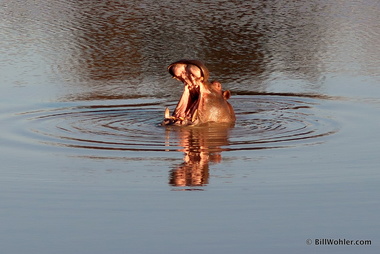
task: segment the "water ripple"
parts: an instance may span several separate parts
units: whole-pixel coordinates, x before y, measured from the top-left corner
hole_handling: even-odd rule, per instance
[[[150,99],[143,99],[130,100],[126,102],[117,100],[111,103],[82,102],[78,105],[70,104],[55,105],[31,111],[20,112],[6,121],[15,121],[18,127],[12,130],[12,136],[30,143],[53,147],[80,148],[89,151],[101,150],[106,151],[162,152],[175,151],[235,151],[259,149],[267,149],[316,144],[324,142],[323,138],[338,131],[338,124],[319,108],[320,99],[301,97],[273,95],[236,95],[232,101],[237,115],[237,122],[235,127],[231,129],[188,127],[174,127],[166,128],[159,125],[163,115],[164,106],[175,107],[175,101],[165,104],[161,101]]]
[[[240,123],[236,126],[231,134],[231,150],[242,150],[263,149],[301,145],[306,145],[315,144],[322,141],[321,138],[337,132],[339,128],[337,123],[319,109],[319,101],[313,98],[282,96],[277,95],[257,96],[247,95],[249,96],[241,96],[237,99],[238,109],[252,109],[249,111],[238,111],[240,118]]]

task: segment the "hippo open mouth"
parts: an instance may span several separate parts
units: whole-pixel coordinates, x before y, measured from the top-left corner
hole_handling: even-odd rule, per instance
[[[195,124],[197,119],[199,102],[200,94],[200,89],[199,85],[186,85],[185,90],[172,116],[170,116],[170,112],[168,108],[166,108],[165,113],[165,119],[174,120],[174,123],[178,125],[184,125]]]
[[[184,91],[171,117],[168,107],[165,111],[165,118],[161,125],[195,125],[210,122],[228,122],[230,123],[235,121],[235,116],[232,107],[227,101],[230,96],[229,91],[222,91],[220,82],[214,82],[210,83],[208,80],[209,76],[209,72],[205,65],[201,61],[195,60],[180,60],[169,65],[168,70],[172,77],[184,83]]]

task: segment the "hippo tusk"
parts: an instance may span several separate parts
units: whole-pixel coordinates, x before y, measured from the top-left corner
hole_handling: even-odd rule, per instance
[[[198,113],[198,109],[196,109],[193,114],[192,119],[192,120],[190,121],[195,122],[196,119],[197,121]]]
[[[170,112],[168,107],[166,107],[164,115],[164,118],[170,118]]]

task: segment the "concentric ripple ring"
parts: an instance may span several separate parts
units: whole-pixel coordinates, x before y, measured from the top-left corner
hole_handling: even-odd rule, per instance
[[[179,135],[171,135],[171,133],[182,133],[181,127],[169,129],[160,125],[165,107],[174,107],[176,102],[174,101],[168,103],[158,99],[137,99],[125,101],[115,101],[111,103],[87,102],[47,105],[39,109],[16,113],[12,119],[6,121],[19,121],[19,127],[14,130],[13,137],[20,135],[25,136],[19,140],[25,140],[45,146],[78,148],[83,149],[117,151],[178,151],[184,147],[183,136]],[[315,144],[323,142],[323,138],[338,131],[340,127],[329,115],[320,108],[321,99],[315,98],[274,95],[237,95],[230,100],[236,111],[237,119],[235,127],[228,131],[225,142],[221,145],[223,151],[232,151],[276,148]],[[212,133],[213,140],[218,138],[218,133]],[[198,140],[203,139],[194,135],[190,137]]]

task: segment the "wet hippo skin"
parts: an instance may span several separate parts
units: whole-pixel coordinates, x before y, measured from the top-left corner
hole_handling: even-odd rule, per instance
[[[211,123],[234,125],[236,119],[234,111],[228,100],[231,95],[229,91],[223,91],[220,83],[216,81],[209,82],[209,72],[205,65],[200,60],[188,60],[184,59],[173,63],[168,66],[168,70],[172,77],[184,83],[184,91],[172,115],[171,116],[168,107],[165,111],[165,118],[162,124],[165,125],[201,125]]]

